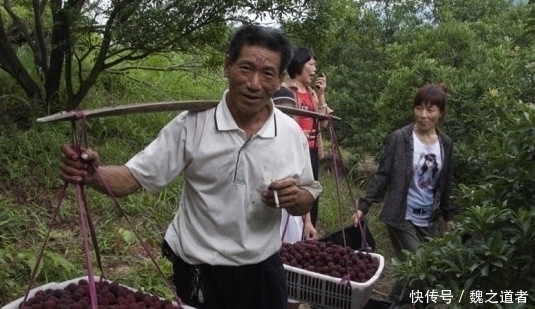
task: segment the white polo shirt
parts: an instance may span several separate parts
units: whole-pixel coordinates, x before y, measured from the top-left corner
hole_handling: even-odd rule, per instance
[[[154,141],[125,164],[140,184],[148,191],[156,193],[176,179],[183,172],[184,184],[177,214],[166,231],[165,238],[175,253],[190,264],[206,263],[212,265],[241,265],[258,263],[277,252],[281,244],[280,226],[281,210],[268,207],[262,203],[260,190],[265,189],[272,179],[295,178],[298,186],[308,191],[316,198],[321,194],[321,185],[313,179],[307,140],[296,122],[276,108],[272,108],[272,113],[258,133],[247,140],[246,133],[238,127],[226,105],[226,91],[220,103],[214,108],[198,112],[182,112],[165,126]]]

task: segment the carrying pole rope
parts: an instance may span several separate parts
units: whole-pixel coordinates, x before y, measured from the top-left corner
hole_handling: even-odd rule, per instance
[[[98,302],[94,278],[94,274],[91,260],[90,245],[87,236],[86,224],[87,224],[89,216],[86,215],[88,208],[86,203],[84,187],[83,184],[76,184],[75,187],[80,225],[80,230],[82,237],[86,268],[88,277],[88,283],[91,305],[92,309],[98,309]],[[76,120],[71,121],[72,133],[72,138],[71,145],[80,157],[81,154],[81,143],[79,138],[76,138]],[[84,146],[87,147],[87,141],[86,130],[87,132],[85,115],[80,114],[82,129],[82,137],[84,141]],[[98,253],[96,242],[94,242],[93,246]],[[94,230],[91,229],[91,235],[94,235]]]
[[[92,309],[98,309],[98,302],[91,259],[90,246],[87,234],[87,227],[89,229],[98,265],[103,278],[105,278],[101,260],[100,252],[90,209],[87,202],[83,184],[76,184],[75,187],[77,204],[85,258],[89,288],[90,299]],[[138,240],[164,280],[165,283],[172,293],[175,298],[179,308],[183,308],[183,303],[159,266],[155,258],[150,249],[145,242],[114,195],[110,187],[104,180],[95,164],[91,162],[91,168],[93,168],[100,182],[103,186],[107,195],[111,198],[120,215],[125,219],[132,229]],[[65,197],[67,188],[69,183],[65,182],[59,194],[57,201],[45,239],[36,260],[21,307],[23,307],[35,282],[40,263],[44,254],[45,249],[50,237],[51,230],[59,213],[60,207]],[[76,119],[71,120],[71,146],[77,153],[80,157],[82,150],[80,140],[84,140],[84,148],[88,149],[87,136],[86,117],[82,112],[76,112]],[[76,121],[81,121],[81,130],[77,130]]]
[[[337,198],[339,210],[339,215],[340,225],[342,229],[342,237],[343,247],[347,249],[347,244],[342,213],[340,186],[339,181],[340,177],[345,177],[347,187],[355,212],[358,210],[351,186],[348,175],[340,175],[339,171],[344,169],[343,159],[339,147],[331,116],[328,120],[328,125],[331,142],[331,153],[333,164],[333,168]],[[361,234],[361,248],[362,250],[370,253],[371,249],[366,239],[366,231],[359,220],[358,224]],[[350,285],[350,278],[348,260],[345,260],[346,273],[342,277],[341,284]]]
[[[359,209],[351,187],[350,178],[346,175],[338,175],[339,170],[344,169],[343,158],[337,141],[336,134],[332,120],[330,117],[329,122],[329,129],[331,141],[331,145],[332,155],[335,177],[335,183],[337,190],[338,197],[339,195],[338,191],[339,185],[338,181],[339,177],[344,177],[346,182],[351,201],[355,212]],[[359,229],[362,236],[361,249],[363,251],[370,252],[371,248],[367,240],[366,235],[366,231],[365,227],[359,219],[358,224]],[[345,234],[346,233],[342,233],[343,237],[344,245],[346,245]],[[340,216],[342,227],[343,227],[342,215],[340,211]],[[340,201],[340,198],[337,199]]]
[[[23,308],[28,298],[30,291],[34,285],[38,270],[46,247],[50,238],[51,231],[54,224],[59,213],[60,206],[66,194],[67,187],[69,183],[65,182],[60,191],[57,202],[56,201],[56,206],[52,214],[51,220],[44,240],[36,259],[35,265],[32,271],[24,298],[21,303],[20,307]]]
[[[83,210],[81,213],[86,215],[88,217],[85,221],[88,225],[91,237],[92,243],[95,249],[95,255],[97,260],[97,264],[103,277],[104,275],[104,271],[102,265],[100,251],[98,245],[98,243],[89,205],[87,202],[85,191],[85,187],[82,185],[76,185],[77,197],[81,198],[79,205],[84,205]],[[75,120],[71,121],[71,127],[73,139],[71,143],[76,150],[77,154],[81,157],[81,144],[80,140],[83,139],[84,148],[88,148],[87,133],[87,119],[85,113],[77,112],[76,114],[78,119],[82,119],[81,124],[82,128],[81,132],[82,136],[75,140],[77,130]],[[86,235],[85,233],[82,235]]]
[[[100,182],[103,186],[107,195],[111,198],[116,208],[121,216],[125,218],[125,219],[132,229],[136,237],[142,246],[156,268],[164,280],[165,283],[172,292],[179,306],[182,307],[183,303],[174,290],[162,270],[159,266],[155,258],[150,249],[137,230],[127,214],[120,205],[119,201],[112,192],[111,188],[103,178],[99,171],[97,166],[93,163],[91,163],[92,167],[96,174]],[[81,117],[82,121],[83,130],[82,131],[83,137],[86,142],[86,149],[87,147],[87,133],[85,117]],[[96,250],[99,247],[95,246]],[[95,244],[97,243],[95,239]]]

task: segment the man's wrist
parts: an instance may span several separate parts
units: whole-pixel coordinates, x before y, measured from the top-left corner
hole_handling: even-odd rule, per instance
[[[96,172],[92,172],[94,173],[88,173],[85,177],[84,175],[83,180],[84,184],[90,187],[95,188],[100,186],[100,181],[98,176]]]

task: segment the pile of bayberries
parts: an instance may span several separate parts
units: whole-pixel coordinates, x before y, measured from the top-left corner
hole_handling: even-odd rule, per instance
[[[181,306],[173,305],[171,301],[162,299],[156,296],[139,291],[134,291],[115,282],[102,281],[96,280],[95,284],[97,293],[98,305],[98,309],[181,309]],[[21,309],[54,309],[59,308],[82,309],[92,309],[91,305],[88,281],[83,279],[76,283],[71,283],[63,289],[49,289],[37,291],[34,296],[28,299],[25,303],[20,306]]]
[[[331,242],[323,242],[315,240],[304,240],[291,244],[284,242],[280,250],[279,254],[284,264],[313,272],[339,278],[349,275],[351,281],[360,282],[365,282],[375,275],[379,266],[379,260],[375,257],[368,253],[359,251],[357,252],[350,248],[335,244]]]

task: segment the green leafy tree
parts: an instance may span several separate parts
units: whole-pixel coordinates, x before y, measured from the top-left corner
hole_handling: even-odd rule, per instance
[[[373,107],[378,116],[376,132],[389,132],[401,124],[410,122],[410,107],[414,93],[423,83],[443,81],[450,85],[449,102],[443,128],[455,141],[455,203],[459,206],[458,229],[428,242],[405,262],[397,262],[394,269],[398,277],[423,284],[426,291],[452,290],[455,299],[470,291],[497,291],[528,292],[527,303],[534,302],[533,243],[535,236],[533,228],[533,172],[534,167],[533,149],[534,139],[533,79],[534,47],[523,39],[523,29],[528,11],[526,6],[516,6],[507,1],[454,1],[441,1],[440,5],[432,5],[433,16],[416,31],[405,29],[397,33],[395,42],[386,46],[388,57],[388,82]],[[476,307],[465,294],[464,300],[449,307]],[[516,305],[499,304],[494,307],[522,307],[515,299]],[[474,11],[477,19],[466,13]]]
[[[417,88],[428,82],[446,82],[450,87],[446,117],[441,126],[455,141],[455,184],[454,201],[459,207],[459,229],[427,243],[405,263],[396,263],[396,273],[408,281],[421,279],[428,290],[451,290],[458,297],[462,290],[507,291],[529,290],[529,296],[534,294],[533,241],[535,237],[533,226],[533,144],[533,114],[535,46],[524,35],[530,6],[499,0],[428,1],[353,1],[329,28],[337,40],[327,40],[331,45],[319,59],[328,68],[329,88],[327,94],[329,103],[343,120],[338,126],[339,142],[358,156],[365,152],[378,157],[387,134],[412,120],[410,108]],[[471,307],[467,298],[457,307]]]
[[[135,0],[93,1],[72,0],[66,1],[9,1],[2,1],[0,11],[0,69],[9,75],[23,91],[27,100],[34,102],[43,110],[53,112],[64,109],[73,109],[77,107],[103,72],[127,64],[131,65],[151,55],[173,52],[206,55],[208,61],[221,54],[227,40],[230,26],[242,22],[260,21],[269,17],[276,19],[299,9],[302,1],[279,0],[269,1],[213,1],[209,0],[187,1],[166,0],[162,1]],[[24,104],[16,100],[15,105]]]

